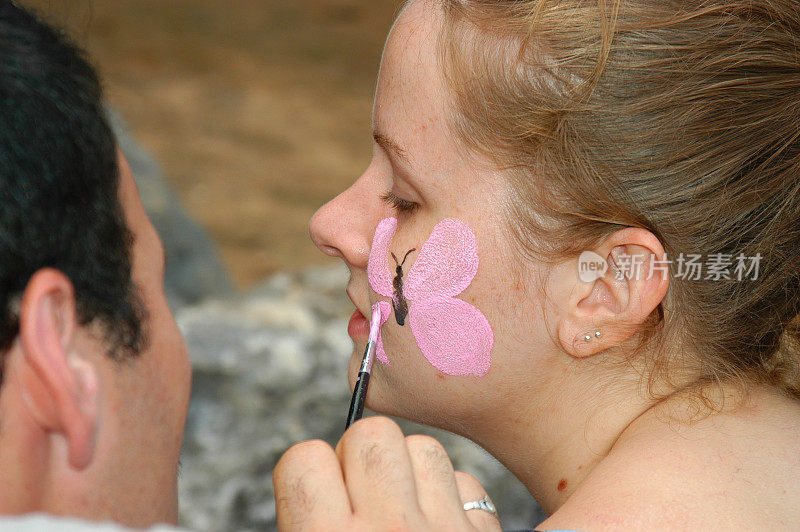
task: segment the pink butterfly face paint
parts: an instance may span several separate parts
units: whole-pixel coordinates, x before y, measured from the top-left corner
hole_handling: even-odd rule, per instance
[[[490,365],[490,354],[493,344],[493,331],[482,312],[470,304],[455,297],[463,292],[471,283],[476,274],[479,264],[476,239],[470,228],[460,220],[448,218],[439,222],[434,228],[402,282],[402,297],[407,305],[408,321],[415,340],[426,359],[441,372],[451,375],[486,375]],[[373,291],[397,303],[396,277],[399,272],[389,261],[390,252],[389,247],[397,228],[397,219],[389,217],[381,221],[376,229],[368,262],[368,278]],[[389,364],[389,359],[384,349],[382,337],[379,333],[375,355],[382,363]]]

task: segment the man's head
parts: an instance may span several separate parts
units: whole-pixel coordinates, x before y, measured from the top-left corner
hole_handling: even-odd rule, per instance
[[[191,371],[186,348],[163,294],[163,248],[144,211],[130,171],[106,121],[99,81],[81,52],[64,37],[8,1],[0,0],[0,361],[2,369],[0,407],[0,513],[48,512],[141,525],[177,519],[176,478],[181,439],[188,405]]]

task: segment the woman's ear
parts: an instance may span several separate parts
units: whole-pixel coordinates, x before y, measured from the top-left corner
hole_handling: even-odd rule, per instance
[[[626,228],[615,232],[604,240],[602,244],[590,253],[583,253],[575,270],[575,281],[571,286],[571,292],[557,327],[558,340],[563,350],[573,357],[587,357],[619,344],[632,336],[658,306],[666,295],[669,283],[669,268],[665,260],[663,246],[651,232],[640,228]]]
[[[97,370],[87,353],[80,352],[75,341],[78,326],[74,290],[71,281],[57,269],[45,268],[36,272],[29,281],[23,295],[19,318],[20,326],[19,336],[23,363],[21,385],[25,404],[34,420],[46,432],[60,434],[67,442],[70,465],[76,469],[83,469],[91,463],[99,411],[99,391]]]

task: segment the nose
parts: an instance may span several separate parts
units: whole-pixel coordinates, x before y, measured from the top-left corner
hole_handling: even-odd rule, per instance
[[[310,222],[309,229],[312,241],[325,254],[341,258],[351,267],[366,268],[371,244],[372,235],[385,210],[379,198],[380,193],[366,173],[349,188],[324,205],[315,213]]]

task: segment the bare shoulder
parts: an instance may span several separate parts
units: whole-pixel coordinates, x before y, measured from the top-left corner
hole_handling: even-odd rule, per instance
[[[733,523],[722,514],[723,521],[712,519],[707,510],[708,502],[695,487],[683,486],[678,490],[667,474],[643,463],[630,462],[624,469],[615,467],[611,464],[603,464],[603,470],[593,472],[561,507],[536,529],[543,530],[565,530],[588,531],[621,530],[694,530],[734,529]]]
[[[677,426],[667,423],[655,424],[629,438],[599,463],[564,504],[547,520],[538,527],[542,530],[566,529],[575,530],[681,530],[692,529],[715,530],[747,529],[800,530],[800,453],[800,403],[768,394],[754,402],[753,406],[730,414],[712,416],[689,426]]]

